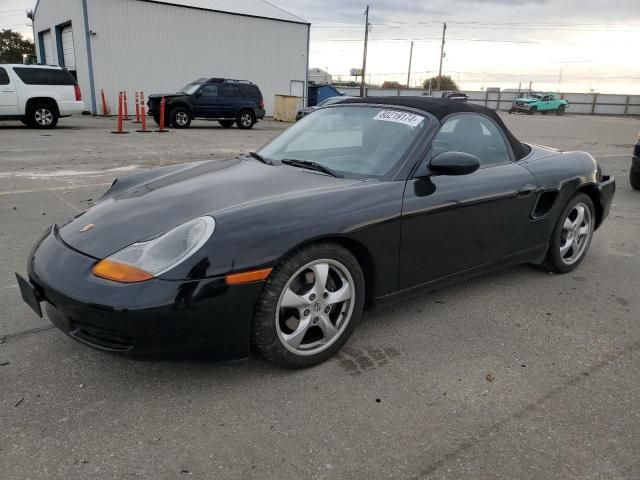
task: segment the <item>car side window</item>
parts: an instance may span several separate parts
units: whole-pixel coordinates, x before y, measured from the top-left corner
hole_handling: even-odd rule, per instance
[[[504,138],[497,125],[486,117],[475,114],[465,114],[452,117],[446,121],[432,142],[432,156],[447,152],[461,152],[473,155],[479,158],[482,166],[488,166],[507,162],[511,160]]]
[[[206,85],[202,87],[201,92],[202,96],[207,97],[218,97],[218,86],[216,85]]]
[[[222,91],[223,97],[228,98],[235,98],[240,97],[240,91],[238,87],[233,85],[225,85]]]
[[[10,80],[8,74],[5,69],[0,67],[0,85],[8,85],[10,84]]]

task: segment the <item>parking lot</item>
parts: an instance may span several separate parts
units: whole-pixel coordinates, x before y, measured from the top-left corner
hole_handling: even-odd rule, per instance
[[[236,478],[241,479],[289,478],[348,479],[396,478],[481,479],[635,479],[640,477],[640,314],[640,195],[627,184],[631,152],[640,127],[638,118],[573,116],[568,117],[503,115],[505,122],[522,141],[591,152],[619,185],[609,221],[596,233],[589,255],[577,271],[567,275],[551,275],[528,266],[501,271],[367,313],[341,355],[318,367],[302,371],[283,371],[257,358],[223,364],[189,358],[133,359],[96,352],[68,338],[37,317],[21,301],[13,271],[24,272],[27,255],[38,235],[48,226],[79,213],[95,202],[116,177],[166,164],[234,156],[251,151],[278,135],[288,125],[266,120],[253,130],[223,129],[213,122],[195,121],[191,129],[162,134],[111,135],[115,120],[81,116],[61,120],[58,130],[34,131],[12,122],[0,123],[0,423],[0,478],[12,479]]]

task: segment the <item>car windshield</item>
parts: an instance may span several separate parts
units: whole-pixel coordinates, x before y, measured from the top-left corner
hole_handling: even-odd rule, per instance
[[[189,95],[193,95],[198,89],[202,84],[200,83],[191,83],[184,87],[184,88],[180,89],[178,93],[184,93]]]
[[[412,145],[428,127],[430,122],[427,117],[392,107],[351,106],[341,105],[320,110],[297,123],[272,142],[259,151],[261,156],[273,162],[280,162],[288,160],[301,160],[318,164],[345,178],[384,178],[396,169]]]
[[[537,99],[542,99],[542,95],[537,94],[533,94],[532,97],[532,98]]]

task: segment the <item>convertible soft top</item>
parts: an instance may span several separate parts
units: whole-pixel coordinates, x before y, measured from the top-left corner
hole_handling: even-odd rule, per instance
[[[364,99],[360,98],[356,98],[344,100],[341,105],[356,103],[361,103],[387,105],[414,108],[425,112],[431,114],[440,120],[452,114],[466,112],[478,113],[492,118],[503,130],[511,146],[515,156],[519,160],[530,154],[531,148],[519,141],[508,129],[497,113],[493,110],[486,107],[469,103],[446,99],[442,99],[427,97],[370,97]]]

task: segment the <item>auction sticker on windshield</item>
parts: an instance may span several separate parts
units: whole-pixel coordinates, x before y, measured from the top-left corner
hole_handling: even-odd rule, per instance
[[[409,113],[397,111],[387,110],[381,110],[374,118],[374,120],[385,121],[403,124],[413,127],[417,127],[419,125],[424,121],[424,117],[417,115]]]

